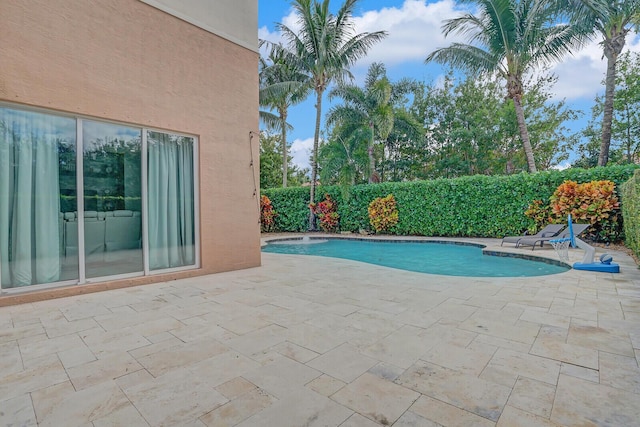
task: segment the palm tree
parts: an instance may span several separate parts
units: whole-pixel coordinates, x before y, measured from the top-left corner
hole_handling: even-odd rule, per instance
[[[348,131],[344,133],[342,128],[336,126],[329,141],[321,146],[319,150],[319,162],[323,165],[320,173],[321,181],[329,185],[334,184],[340,185],[343,189],[344,195],[348,194],[347,188],[360,182],[366,175],[366,171],[368,163],[368,156],[366,148],[360,143],[362,136],[357,132]]]
[[[367,171],[368,183],[376,182],[375,158],[374,153],[375,143],[386,141],[394,127],[396,120],[407,117],[403,115],[396,115],[395,104],[411,91],[417,89],[418,84],[406,78],[397,84],[393,84],[387,79],[385,66],[380,63],[373,63],[369,68],[365,81],[364,89],[354,85],[339,85],[331,91],[329,95],[330,99],[337,97],[343,98],[344,104],[332,108],[327,117],[327,125],[340,123],[344,134],[362,133],[366,129],[367,150],[369,161]]]
[[[575,26],[556,22],[556,10],[548,0],[462,0],[478,6],[478,15],[466,14],[457,18],[447,20],[443,26],[445,36],[455,33],[465,36],[470,44],[454,43],[449,47],[438,49],[427,57],[426,62],[433,61],[444,63],[478,74],[485,73],[496,73],[506,80],[507,97],[513,100],[519,131],[530,172],[536,172],[536,166],[527,128],[522,102],[523,92],[523,76],[536,67],[556,61],[576,47],[581,46],[586,38]]]
[[[341,97],[345,104],[331,108],[327,117],[327,124],[332,125],[338,123],[342,124],[343,130],[347,135],[367,129],[366,135],[369,164],[367,170],[368,183],[374,182],[375,170],[374,145],[376,137],[380,140],[385,140],[393,128],[393,107],[390,102],[392,87],[385,74],[384,64],[372,63],[368,71],[364,88],[353,85],[339,85],[330,92],[329,98]]]
[[[282,170],[282,187],[287,187],[288,167],[289,159],[288,155],[287,132],[292,127],[287,123],[288,111],[289,107],[303,101],[310,90],[307,77],[295,67],[295,63],[286,61],[286,52],[281,45],[271,45],[268,58],[260,57],[260,80],[261,86],[259,96],[260,105],[277,111],[277,116],[261,111],[260,117],[266,125],[281,132]],[[265,44],[261,40],[260,45]]]
[[[558,4],[571,18],[573,23],[587,33],[602,35],[601,44],[604,56],[607,60],[607,67],[605,81],[605,97],[603,114],[600,153],[598,159],[598,166],[605,166],[608,161],[612,130],[615,88],[616,70],[618,59],[625,45],[627,35],[633,28],[637,31],[640,20],[640,0],[559,0]]]
[[[301,71],[307,74],[316,95],[316,115],[312,161],[310,203],[315,202],[315,193],[318,171],[317,161],[322,109],[322,96],[329,85],[334,81],[341,82],[352,76],[348,68],[365,55],[372,45],[386,37],[386,32],[381,31],[369,33],[354,34],[352,15],[358,0],[346,0],[334,16],[329,10],[329,0],[293,0],[292,4],[300,28],[297,32],[283,24],[277,26],[287,43],[288,51],[292,54],[287,57],[286,61],[294,61]],[[313,212],[309,213],[309,229],[315,229]]]

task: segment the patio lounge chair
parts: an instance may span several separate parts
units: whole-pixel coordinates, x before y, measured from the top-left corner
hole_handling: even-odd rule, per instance
[[[566,229],[560,234],[555,236],[547,237],[536,237],[522,238],[516,243],[516,247],[525,246],[531,246],[533,251],[538,243],[539,243],[542,248],[544,243],[554,239],[561,239],[570,237],[570,233],[568,229]],[[590,225],[588,224],[572,224],[573,233],[574,237],[578,237],[580,235],[588,229]]]
[[[539,237],[543,238],[548,237],[553,237],[557,235],[564,229],[566,225],[562,224],[549,224],[546,226],[537,233],[532,235],[528,235],[526,234],[518,236],[506,236],[502,239],[501,246],[505,243],[513,243],[517,245],[518,241],[523,238],[534,238]]]

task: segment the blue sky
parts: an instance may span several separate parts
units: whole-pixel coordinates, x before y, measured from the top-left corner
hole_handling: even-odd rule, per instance
[[[467,6],[462,5],[453,0],[360,0],[354,18],[357,33],[384,30],[389,33],[385,39],[370,50],[369,54],[352,68],[356,84],[362,84],[368,67],[373,62],[385,63],[388,76],[392,82],[407,77],[428,83],[439,80],[445,72],[445,68],[437,64],[425,65],[424,60],[429,53],[438,48],[448,46],[455,38],[444,38],[441,29],[443,21],[463,12]],[[585,114],[581,120],[571,125],[575,130],[581,129],[590,117],[590,108],[596,95],[603,92],[602,82],[605,72],[606,63],[602,56],[602,51],[596,40],[578,52],[552,67],[551,72],[558,76],[558,82],[551,91],[557,100],[565,99],[571,108],[583,110]],[[315,117],[313,95],[308,100],[291,108],[289,112],[289,122],[294,128],[289,137],[294,164],[307,168],[310,151],[312,146]],[[275,28],[275,23],[283,23],[292,29],[296,27],[289,0],[259,0],[259,38],[276,42],[281,39]],[[640,52],[640,39],[634,35],[628,35],[625,49]],[[331,0],[332,7],[339,7],[343,0]],[[330,106],[328,102],[323,102],[323,117]]]

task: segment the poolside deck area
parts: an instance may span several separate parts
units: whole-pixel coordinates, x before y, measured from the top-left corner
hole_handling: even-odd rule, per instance
[[[621,267],[620,275],[572,270],[556,275],[527,278],[477,278],[430,275],[329,258],[265,254],[258,268],[0,308],[0,425],[37,426],[326,426],[359,427],[392,426],[631,426],[640,423],[640,270],[628,255],[610,250]],[[482,243],[493,249],[558,258],[553,250],[501,248],[499,239],[457,239]],[[579,261],[583,251],[571,249],[571,261]]]

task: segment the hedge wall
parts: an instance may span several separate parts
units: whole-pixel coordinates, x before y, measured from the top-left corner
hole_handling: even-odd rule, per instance
[[[636,170],[633,176],[627,182],[623,184],[621,193],[622,197],[622,211],[624,220],[625,245],[633,251],[640,258],[640,170]]]
[[[340,216],[340,230],[356,232],[361,229],[370,229],[367,208],[372,200],[392,193],[396,197],[399,213],[399,222],[392,232],[399,235],[499,237],[524,231],[534,223],[523,214],[533,200],[540,199],[546,202],[560,184],[566,180],[573,180],[579,183],[607,179],[615,183],[617,189],[632,176],[637,165],[627,165],[586,169],[572,168],[562,171],[548,171],[532,174],[524,173],[508,176],[486,176],[482,175],[425,181],[360,185],[351,187],[346,195],[342,188],[335,186],[319,186],[316,190],[316,201],[320,201],[327,192],[337,203]],[[297,187],[282,189],[271,189],[263,191],[271,200],[277,214],[276,229],[280,231],[302,232],[307,230],[309,187]]]

